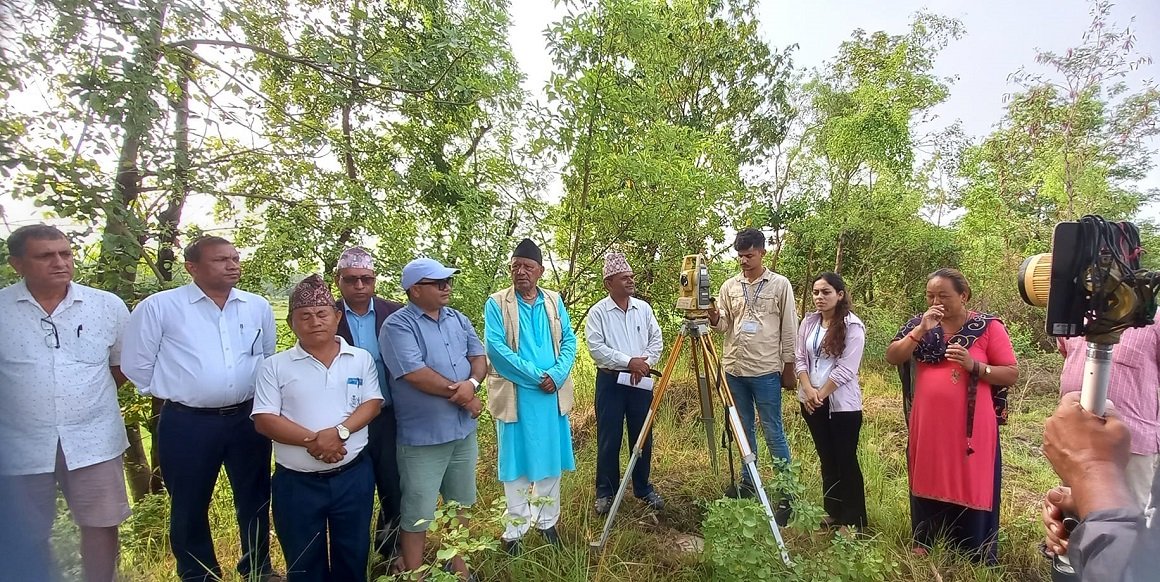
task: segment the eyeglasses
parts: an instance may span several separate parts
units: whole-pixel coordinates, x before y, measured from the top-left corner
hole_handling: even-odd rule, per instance
[[[446,290],[452,286],[452,278],[448,278],[444,279],[431,281],[420,281],[414,284],[418,285],[431,286],[436,286],[440,290]]]
[[[359,283],[366,286],[373,286],[376,280],[376,275],[366,275],[364,276],[344,276],[341,278],[343,283],[350,285],[355,285]]]
[[[45,337],[45,343],[47,347],[58,349],[61,347],[58,330],[56,324],[48,317],[40,318],[42,329],[48,332]]]

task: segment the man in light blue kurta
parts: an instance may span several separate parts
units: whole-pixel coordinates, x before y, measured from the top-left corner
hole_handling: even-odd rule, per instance
[[[560,478],[564,470],[575,470],[569,418],[573,397],[570,375],[576,352],[576,341],[568,315],[558,294],[538,287],[537,282],[544,272],[541,253],[532,241],[526,239],[517,248],[511,263],[513,286],[492,295],[485,304],[485,344],[491,367],[488,379],[489,409],[497,420],[498,476],[505,487],[509,523],[503,535],[504,547],[511,553],[518,553],[520,539],[533,524],[550,544],[560,543],[555,527],[559,518],[560,498]]]

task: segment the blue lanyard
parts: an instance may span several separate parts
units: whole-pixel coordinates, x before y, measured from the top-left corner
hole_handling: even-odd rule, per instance
[[[815,360],[815,367],[817,364],[817,360],[821,359],[822,340],[821,335],[822,324],[819,322],[818,326],[815,328],[814,333],[813,341]]]
[[[743,282],[743,294],[745,303],[746,313],[756,319],[756,314],[753,307],[752,307],[748,292],[749,285]],[[762,289],[767,280],[763,279],[756,287],[753,299],[754,303],[758,299]]]

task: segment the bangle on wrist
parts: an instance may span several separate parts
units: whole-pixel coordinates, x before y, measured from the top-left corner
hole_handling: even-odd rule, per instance
[[[920,339],[915,339],[912,334],[913,333],[907,333],[906,335],[905,333],[905,338],[910,340],[917,344],[921,343]]]

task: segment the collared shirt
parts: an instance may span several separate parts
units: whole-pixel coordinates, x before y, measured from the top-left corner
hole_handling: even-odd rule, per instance
[[[1107,398],[1114,403],[1119,417],[1129,430],[1131,437],[1131,453],[1149,455],[1160,453],[1160,325],[1154,324],[1143,328],[1130,328],[1124,331],[1119,342],[1113,348]],[[1082,389],[1086,354],[1086,346],[1084,337],[1060,338],[1059,347],[1065,359],[1060,381],[1060,395]]]
[[[236,289],[232,289],[223,309],[219,307],[195,284],[190,284],[151,295],[138,304],[130,316],[123,343],[122,370],[141,393],[193,407],[223,407],[241,403],[253,397],[256,375],[263,359],[273,354],[276,348],[276,330],[271,305],[261,296]]]
[[[605,297],[590,309],[585,320],[585,339],[590,354],[597,368],[625,370],[632,357],[644,357],[651,368],[659,361],[663,347],[661,330],[651,306],[646,302],[630,296],[627,310],[622,310],[611,297]]]
[[[328,367],[302,348],[299,343],[266,359],[262,364],[256,385],[252,416],[260,414],[279,415],[314,433],[343,423],[361,404],[373,400],[381,400],[377,373],[373,360],[367,351],[350,345],[342,337],[335,336],[340,345],[339,353]],[[313,458],[305,447],[274,442],[273,449],[277,463],[289,469],[304,472],[317,472],[337,468],[355,460],[368,441],[368,428],[364,427],[350,435],[345,444],[347,452],[341,462],[330,464]]]
[[[784,364],[795,362],[795,344],[798,322],[792,286],[787,278],[766,268],[761,276],[751,284],[742,273],[728,279],[722,286],[718,295],[720,318],[714,329],[724,334],[722,363],[725,372],[737,377],[753,377],[783,371]]]
[[[826,331],[821,325],[822,315],[816,311],[806,315],[801,324],[797,340],[795,356],[795,374],[806,372],[810,377],[810,382],[816,390],[821,390],[827,380],[833,380],[837,388],[828,398],[831,413],[862,410],[862,398],[858,377],[865,339],[865,325],[853,312],[845,317],[846,329],[845,348],[837,357],[827,357],[821,349]],[[804,387],[798,385],[798,402],[805,403]],[[826,360],[830,367],[824,370],[818,369],[821,360]]]
[[[380,392],[384,398],[383,407],[391,406],[392,402],[388,385],[388,380],[378,341],[378,331],[376,327],[376,313],[373,299],[369,304],[368,310],[363,316],[356,313],[344,302],[344,308],[346,320],[351,331],[354,346],[365,350],[370,353],[373,358],[378,374]]]
[[[388,317],[380,331],[380,350],[390,374],[390,383],[398,429],[397,443],[415,446],[440,444],[462,439],[473,433],[478,425],[468,411],[443,397],[425,393],[405,380],[404,376],[427,366],[453,383],[470,378],[471,364],[468,358],[484,355],[484,349],[469,319],[457,310],[447,307],[441,309],[438,320],[433,319],[412,303],[408,304]]]
[[[55,467],[58,441],[64,454],[67,467],[74,470],[121,456],[128,444],[110,366],[120,365],[120,336],[130,315],[125,303],[113,294],[75,283],[70,284],[64,300],[49,315],[33,297],[23,281],[0,290],[0,317],[5,331],[0,336],[0,440],[6,449],[0,473],[12,475],[51,473]],[[57,337],[61,347],[55,348]]]

